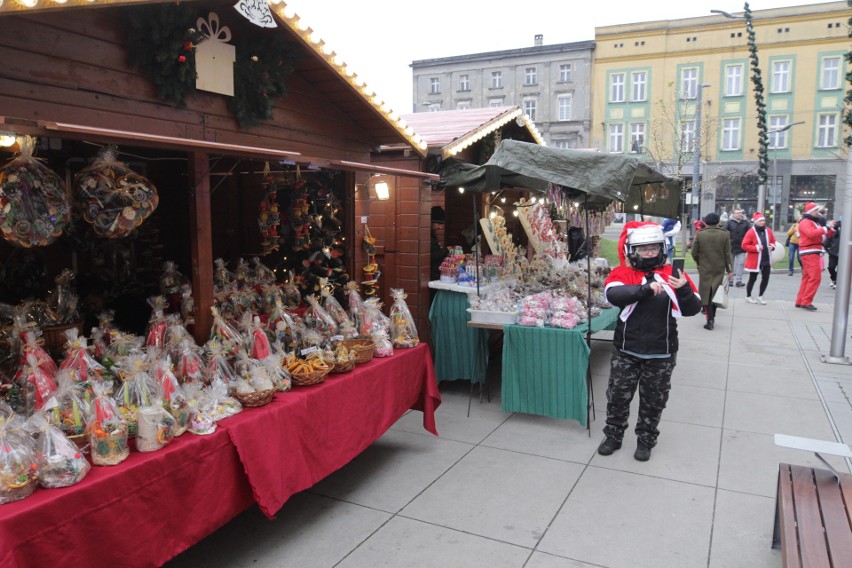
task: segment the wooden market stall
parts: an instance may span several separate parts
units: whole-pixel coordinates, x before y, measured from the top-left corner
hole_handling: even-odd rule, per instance
[[[0,22],[8,32],[0,37],[0,167],[35,143],[31,164],[37,163],[66,183],[73,206],[67,212],[47,203],[46,227],[9,222],[8,209],[1,216],[4,239],[0,242],[0,304],[12,304],[50,291],[53,279],[67,269],[78,274],[78,285],[102,293],[96,311],[123,297],[135,302],[126,321],[144,322],[145,297],[158,289],[164,261],[175,263],[192,288],[195,339],[200,343],[210,337],[214,299],[214,260],[221,258],[232,270],[237,259],[256,258],[282,276],[292,270],[309,294],[321,274],[339,283],[365,280],[361,267],[367,262],[362,244],[371,218],[378,221],[387,212],[376,204],[374,173],[394,180],[399,202],[419,200],[423,182],[439,178],[425,171],[426,145],[285,3],[239,3],[251,7],[244,15],[228,0],[0,3]],[[126,461],[112,467],[97,467],[82,482],[64,489],[39,489],[30,497],[0,506],[0,563],[7,567],[71,562],[88,566],[160,565],[256,502],[271,517],[292,494],[306,488],[353,459],[410,408],[424,411],[424,429],[436,434],[434,411],[440,403],[429,348],[425,344],[367,364],[315,386],[296,386],[291,392],[277,393],[270,404],[223,421],[210,436],[183,435],[156,453],[132,452]],[[149,191],[133,195],[108,223],[91,223],[104,212],[99,203],[79,203],[74,179],[115,146],[117,161],[156,186],[156,199]],[[384,274],[384,286],[409,288],[415,284],[423,261],[429,269],[425,253],[407,260],[409,269]],[[418,206],[408,219],[413,241],[429,226]],[[374,150],[387,145],[402,149],[403,159],[372,161]],[[119,236],[112,229],[144,214],[144,222]],[[272,213],[281,214],[278,225],[267,224]],[[87,294],[81,301],[93,303],[98,294]]]

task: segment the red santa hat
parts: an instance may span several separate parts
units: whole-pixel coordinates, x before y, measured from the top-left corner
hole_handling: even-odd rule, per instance
[[[759,220],[765,220],[765,218],[763,214],[759,212],[755,212],[752,217],[752,221],[756,223]]]
[[[624,249],[628,236],[632,231],[640,227],[647,226],[660,226],[656,223],[636,221],[631,221],[624,224],[618,243],[618,256],[621,264],[627,266]]]
[[[806,202],[803,209],[805,214],[811,214],[816,213],[820,210],[820,206],[812,202]]]

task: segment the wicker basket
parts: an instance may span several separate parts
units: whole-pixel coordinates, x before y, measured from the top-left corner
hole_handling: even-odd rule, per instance
[[[355,358],[345,362],[335,362],[330,372],[330,373],[335,374],[345,373],[350,372],[354,369],[356,362]]]
[[[83,330],[83,321],[72,322],[72,323],[60,326],[47,326],[42,328],[45,347],[51,355],[58,357],[63,356],[63,349],[67,341],[65,331],[73,328],[77,328],[82,336]]]
[[[291,373],[291,377],[293,385],[306,386],[315,385],[324,381],[331,370],[330,366],[325,368],[303,373]]]
[[[354,350],[356,355],[355,362],[358,364],[366,363],[371,361],[373,357],[373,350],[375,346],[374,342],[370,339],[351,339],[340,342],[340,344],[351,350]]]
[[[232,392],[231,396],[239,402],[244,407],[259,407],[268,404],[274,399],[275,389],[269,389],[267,390],[245,393]]]

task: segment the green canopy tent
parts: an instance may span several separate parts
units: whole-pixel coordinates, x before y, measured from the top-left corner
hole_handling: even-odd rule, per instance
[[[441,184],[445,186],[462,187],[471,192],[492,192],[507,187],[523,188],[538,191],[546,191],[552,184],[560,186],[569,198],[582,200],[586,214],[585,236],[589,235],[588,210],[604,210],[613,201],[625,202],[626,207],[641,214],[676,218],[680,216],[681,181],[668,177],[635,158],[622,155],[546,147],[536,144],[504,139],[486,164],[479,166],[452,159],[445,161],[441,170]],[[587,366],[586,384],[588,405],[594,414],[594,403],[590,370]],[[587,255],[587,280],[589,284],[588,297],[591,297],[591,255]],[[476,206],[474,197],[474,223],[478,241],[478,228]],[[587,345],[591,348],[591,324],[586,334]],[[587,429],[590,434],[590,424],[587,411]]]

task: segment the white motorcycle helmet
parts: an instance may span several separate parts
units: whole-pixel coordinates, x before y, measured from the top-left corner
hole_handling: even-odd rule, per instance
[[[644,271],[650,271],[655,269],[664,265],[666,261],[665,246],[665,237],[662,228],[658,225],[645,225],[634,229],[629,232],[624,246],[625,257],[634,269]],[[635,249],[639,246],[650,245],[659,245],[659,252],[653,257],[641,257]]]

